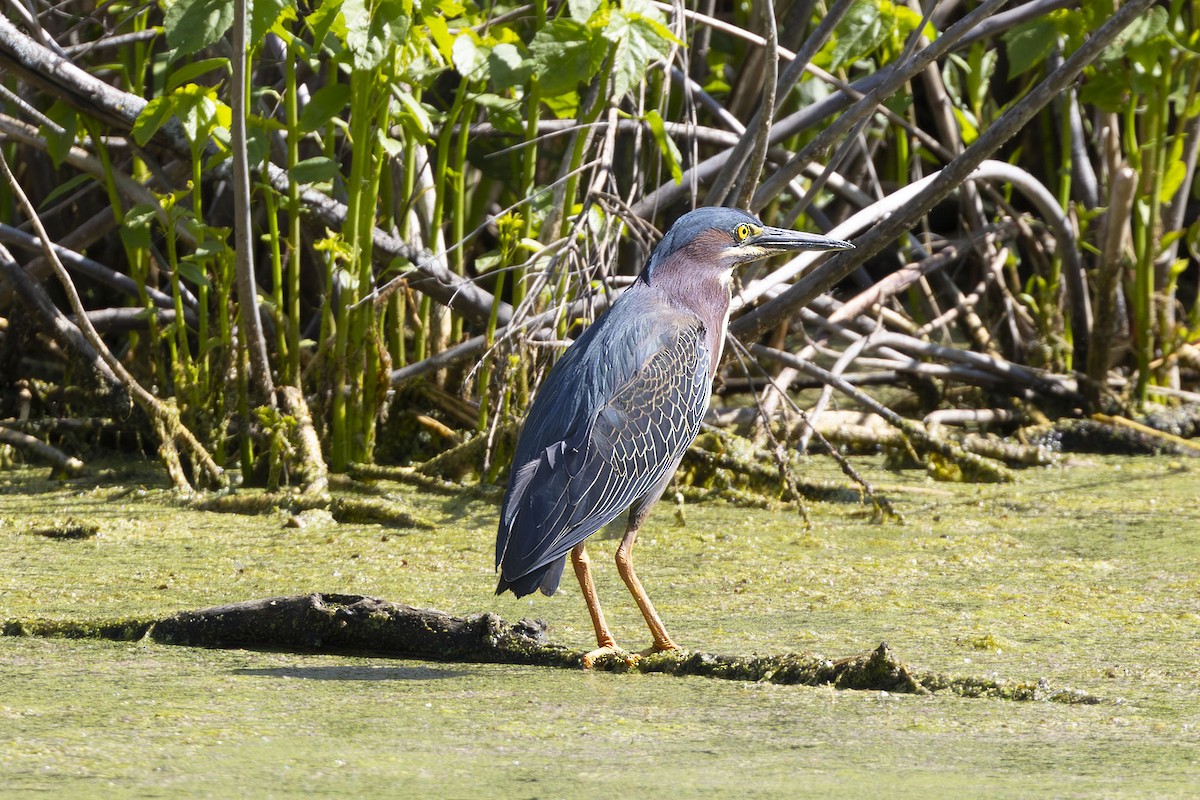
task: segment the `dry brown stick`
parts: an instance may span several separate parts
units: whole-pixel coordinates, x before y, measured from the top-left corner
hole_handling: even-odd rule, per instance
[[[1134,170],[1127,166],[1122,166],[1111,176],[1110,201],[1102,226],[1101,251],[1097,273],[1096,293],[1097,303],[1093,344],[1086,367],[1090,383],[1086,388],[1089,404],[1094,408],[1098,406],[1108,367],[1111,345],[1115,330],[1117,299],[1121,270],[1129,237],[1130,221],[1138,179]]]
[[[971,248],[981,242],[991,243],[999,241],[1012,232],[1012,222],[989,226],[972,234],[964,241],[950,243],[940,251],[918,262],[907,265],[894,273],[889,274],[855,297],[849,300],[829,318],[831,322],[837,322],[869,312],[871,308],[904,291],[922,276],[947,267],[963,256]]]
[[[904,209],[878,224],[855,241],[857,249],[846,254],[838,254],[794,284],[788,291],[731,324],[730,332],[744,340],[756,338],[792,314],[794,310],[829,289],[860,265],[888,246],[930,208],[954,191],[986,159],[1027,124],[1038,112],[1076,78],[1128,26],[1152,4],[1153,0],[1130,0],[1119,9],[1055,70],[1026,95],[1014,104],[968,148],[939,172]],[[773,197],[765,182],[759,192],[765,195],[764,203]],[[975,13],[987,5],[983,3]]]
[[[1105,424],[1124,427],[1135,431],[1153,439],[1159,439],[1179,449],[1191,454],[1200,455],[1200,444],[1168,432],[1158,430],[1147,425],[1121,416],[1114,416],[1097,413],[1092,415],[1092,419]]]
[[[0,444],[8,445],[37,457],[48,462],[58,469],[69,474],[77,474],[83,471],[85,467],[84,462],[76,458],[68,456],[57,448],[35,437],[0,424]]]
[[[839,377],[809,362],[797,358],[790,353],[756,344],[751,346],[751,352],[756,355],[777,360],[816,377],[858,401],[902,431],[922,450],[935,452],[957,463],[970,467],[983,479],[998,482],[1012,482],[1012,473],[1003,465],[965,451],[957,444],[933,437],[918,423],[907,420]]]
[[[105,208],[63,236],[56,246],[70,266],[94,279],[102,282],[123,293],[136,295],[136,286],[129,278],[80,254],[90,245],[107,235],[118,226],[111,209]],[[19,247],[28,246],[40,254],[40,247],[35,238],[18,229],[6,225],[0,234],[7,243]],[[25,265],[28,273],[35,279],[40,280],[51,274],[51,268],[40,255]],[[155,303],[165,307],[169,306],[171,299],[147,286],[148,292]],[[5,307],[10,300],[9,291],[0,288],[0,308]]]
[[[99,358],[116,379],[147,412],[163,440],[162,444],[164,459],[169,458],[174,451],[173,439],[178,439],[209,482],[215,486],[222,486],[225,482],[223,471],[217,466],[208,452],[179,419],[177,409],[160,401],[138,383],[111,352],[88,319],[86,311],[69,275],[50,243],[50,239],[31,203],[13,174],[4,155],[0,151],[0,169],[3,173],[41,242],[44,257],[50,262],[66,294],[82,334]],[[166,462],[177,488],[187,491],[192,488],[175,460],[174,464]]]
[[[234,0],[234,17],[232,41],[232,76],[231,95],[232,119],[230,128],[235,239],[235,267],[239,322],[242,333],[240,337],[248,355],[250,385],[258,403],[275,407],[274,385],[259,307],[254,269],[254,254],[250,202],[250,174],[246,130],[248,90],[246,45],[248,0]]]
[[[0,273],[6,277],[16,294],[39,322],[45,331],[67,351],[75,355],[81,363],[89,368],[88,374],[108,410],[115,414],[128,413],[129,400],[115,374],[104,362],[78,327],[56,307],[41,284],[31,279],[4,246],[0,244]]]

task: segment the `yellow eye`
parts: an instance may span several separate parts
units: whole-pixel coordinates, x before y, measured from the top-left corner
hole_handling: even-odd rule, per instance
[[[751,228],[748,224],[742,223],[737,226],[735,230],[735,235],[736,239],[739,243],[745,241],[751,234]]]

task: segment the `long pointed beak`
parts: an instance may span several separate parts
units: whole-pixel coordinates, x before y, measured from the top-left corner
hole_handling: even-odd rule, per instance
[[[855,245],[847,241],[835,239],[820,235],[793,230],[771,227],[764,227],[762,233],[752,238],[749,243],[771,253],[801,250],[816,251],[841,250],[854,249]]]

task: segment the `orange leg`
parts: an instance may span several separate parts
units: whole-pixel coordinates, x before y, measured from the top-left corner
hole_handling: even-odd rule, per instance
[[[583,657],[583,668],[590,668],[598,656],[620,652],[610,631],[599,603],[591,573],[591,560],[586,551],[585,544],[581,542],[572,549],[571,554],[572,562],[576,576],[580,584],[596,634],[598,647]]]
[[[645,516],[645,512],[632,514],[624,537],[616,552],[616,562],[618,571],[638,605],[653,637],[653,644],[650,652],[654,652],[679,649],[669,636],[661,620],[655,610],[633,568],[632,549],[636,541],[641,522]]]

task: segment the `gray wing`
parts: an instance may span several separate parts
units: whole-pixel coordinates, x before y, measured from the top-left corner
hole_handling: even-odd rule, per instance
[[[547,443],[529,459],[515,464],[497,538],[497,563],[501,571],[500,591],[511,587],[520,595],[536,589],[545,575],[574,547],[649,492],[674,467],[698,432],[711,392],[710,359],[703,328],[699,323],[675,330],[593,414],[558,441]],[[557,569],[552,583],[557,585]]]

